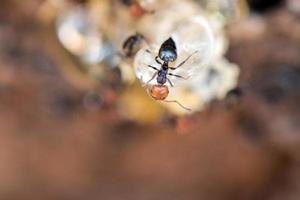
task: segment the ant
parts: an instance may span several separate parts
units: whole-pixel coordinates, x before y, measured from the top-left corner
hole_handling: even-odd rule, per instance
[[[182,66],[183,65],[189,60],[191,56],[197,53],[199,51],[196,51],[190,55],[184,60],[176,67],[171,67],[169,66],[169,62],[174,62],[177,58],[177,50],[176,45],[173,39],[170,36],[170,38],[163,42],[159,50],[159,54],[155,57],[155,61],[162,67],[159,69],[156,67],[150,65],[146,65],[150,68],[156,70],[152,77],[149,81],[147,81],[145,85],[149,84],[152,80],[156,77],[157,84],[151,86],[150,90],[150,94],[153,99],[168,102],[172,102],[177,104],[181,107],[189,111],[191,111],[192,110],[188,108],[179,103],[178,101],[174,100],[166,100],[167,97],[169,93],[169,88],[164,83],[168,82],[172,88],[174,86],[170,79],[169,80],[168,76],[172,76],[186,80],[190,77],[184,77],[180,75],[169,73],[169,70],[175,70]],[[150,53],[149,49],[147,52]]]
[[[147,43],[145,38],[142,34],[138,33],[135,34],[130,36],[124,41],[122,48],[123,52],[123,54],[121,56],[125,58],[129,58],[136,54],[137,52],[140,48],[143,41],[145,41]]]

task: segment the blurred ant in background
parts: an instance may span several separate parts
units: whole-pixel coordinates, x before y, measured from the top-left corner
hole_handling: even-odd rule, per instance
[[[146,40],[144,36],[142,34],[138,33],[135,34],[130,36],[124,41],[124,42],[122,46],[122,53],[120,53],[121,57],[126,58],[130,58],[134,56],[138,51],[141,47],[143,41],[144,42],[148,45]]]
[[[168,82],[172,88],[174,86],[170,79],[169,80],[168,76],[172,76],[186,80],[190,77],[184,77],[180,75],[169,73],[169,70],[175,70],[185,64],[188,59],[193,55],[197,53],[199,51],[196,51],[189,56],[176,67],[171,67],[169,66],[169,62],[174,62],[177,58],[177,50],[176,45],[173,39],[170,36],[170,38],[165,41],[164,41],[159,50],[158,56],[155,57],[155,61],[162,67],[158,68],[150,65],[147,66],[150,68],[156,70],[152,77],[149,81],[147,81],[145,85],[147,85],[156,77],[157,84],[151,86],[150,90],[150,94],[153,99],[168,102],[172,102],[177,104],[183,108],[189,111],[191,111],[192,110],[188,108],[182,105],[182,104],[175,100],[166,100],[167,96],[168,96],[169,92],[168,86],[165,85],[166,82]],[[146,52],[150,53],[150,50]]]

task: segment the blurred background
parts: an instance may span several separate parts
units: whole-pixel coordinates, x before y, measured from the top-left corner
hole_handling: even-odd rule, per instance
[[[242,18],[225,26],[224,31],[229,44],[225,56],[229,61],[238,65],[240,70],[238,85],[244,89],[241,95],[211,101],[201,111],[185,116],[179,116],[167,111],[148,97],[141,96],[145,91],[138,85],[124,81],[124,69],[115,68],[98,71],[97,66],[87,72],[85,65],[93,66],[93,59],[84,62],[63,48],[55,32],[56,26],[53,21],[58,15],[56,9],[62,14],[67,7],[55,8],[43,0],[2,0],[0,8],[0,200],[36,200],[41,199],[70,200],[93,199],[114,200],[148,200],[152,199],[175,200],[230,200],[235,199],[248,200],[300,200],[300,37],[300,0],[248,0],[249,8],[243,8],[245,13]],[[98,10],[94,3],[101,0],[91,1],[70,1],[69,4]],[[130,23],[135,23],[141,16],[141,10],[131,13],[134,18]],[[119,62],[110,58],[105,65],[114,65]],[[109,26],[109,18],[105,20],[104,26]],[[115,47],[106,44],[107,51]]]

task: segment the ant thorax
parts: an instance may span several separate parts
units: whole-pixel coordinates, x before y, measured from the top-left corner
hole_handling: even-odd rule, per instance
[[[161,84],[165,84],[167,81],[168,71],[168,67],[163,65],[159,71],[158,70],[156,79],[157,83]]]

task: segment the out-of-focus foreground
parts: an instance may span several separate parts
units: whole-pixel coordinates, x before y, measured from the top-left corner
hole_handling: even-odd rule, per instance
[[[0,199],[6,200],[10,199],[77,200],[83,199],[128,200],[160,199],[185,200],[201,199],[216,200],[249,199],[254,200],[300,200],[300,105],[300,13],[296,6],[289,7],[292,2],[296,5],[298,1],[288,1],[269,10],[259,7],[259,1],[249,1],[258,13],[227,28],[227,33],[230,39],[230,47],[226,57],[241,66],[240,85],[245,85],[246,91],[241,100],[229,105],[227,101],[214,101],[202,112],[185,117],[177,118],[164,114],[154,123],[140,123],[124,118],[118,111],[117,101],[126,91],[107,83],[98,88],[100,96],[91,94],[84,88],[79,88],[69,83],[62,74],[60,64],[45,44],[49,43],[50,38],[45,37],[45,30],[37,19],[37,13],[43,0],[2,0],[0,10]],[[148,111],[146,106],[140,113]]]

